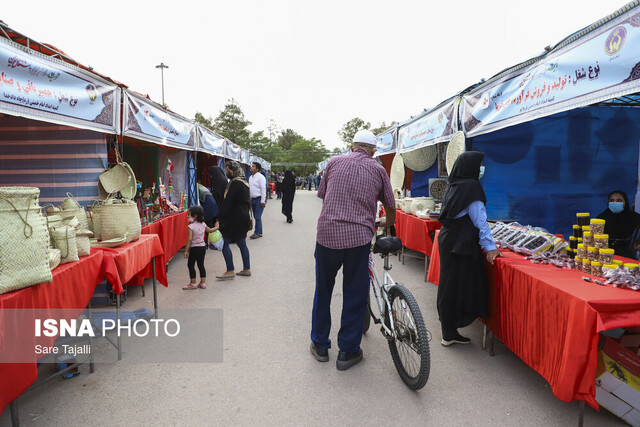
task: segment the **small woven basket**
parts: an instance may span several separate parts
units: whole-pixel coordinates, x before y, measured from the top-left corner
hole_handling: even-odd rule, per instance
[[[99,181],[106,193],[111,194],[118,192],[127,186],[131,178],[128,169],[122,164],[120,163],[99,175]]]
[[[0,222],[2,229],[0,236],[0,294],[37,284],[52,281],[48,255],[49,237],[46,220],[42,215],[38,200],[40,189],[33,187],[0,187]]]
[[[54,248],[50,248],[49,251],[49,266],[50,270],[54,270],[60,263],[61,259],[61,251],[58,249]]]
[[[120,238],[126,234],[126,243],[137,240],[141,233],[141,225],[138,211],[136,203],[126,200],[119,200],[111,199],[104,202],[99,210],[100,220],[99,234],[101,240],[108,240]]]
[[[79,260],[78,251],[76,240],[76,229],[70,226],[59,226],[57,227],[52,227],[50,231],[53,237],[54,243],[57,249],[61,250],[61,265]]]
[[[87,256],[90,255],[90,250],[91,246],[90,237],[94,234],[88,230],[80,230],[76,232],[76,244],[78,252],[79,257]]]

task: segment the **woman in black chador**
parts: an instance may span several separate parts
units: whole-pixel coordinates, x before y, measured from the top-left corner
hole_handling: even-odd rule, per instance
[[[470,339],[459,334],[458,329],[469,325],[478,317],[487,318],[488,282],[483,256],[483,248],[487,253],[486,258],[492,265],[496,256],[502,256],[493,239],[487,222],[486,209],[486,197],[479,180],[485,172],[482,164],[483,152],[464,152],[455,162],[449,177],[449,186],[443,198],[441,214],[439,220],[443,225],[438,238],[440,261],[440,275],[437,299],[437,306],[442,328],[442,345],[461,344],[469,343]]]
[[[610,193],[608,197],[608,207],[596,217],[606,220],[605,225],[604,233],[609,235],[609,247],[615,249],[615,254],[629,258],[636,258],[635,252],[637,249],[632,247],[633,245],[631,241],[635,231],[640,225],[640,214],[637,213],[630,209],[628,198],[625,192],[617,190]]]
[[[292,223],[293,221],[292,217],[293,203],[296,188],[295,181],[293,174],[291,170],[286,170],[284,178],[281,184],[282,204],[282,212],[287,218],[287,223]]]

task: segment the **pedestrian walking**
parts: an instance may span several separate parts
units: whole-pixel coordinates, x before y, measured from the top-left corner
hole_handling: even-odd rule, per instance
[[[250,265],[250,256],[248,248],[246,244],[246,236],[251,227],[251,220],[249,212],[250,208],[250,199],[249,186],[244,177],[244,173],[239,163],[235,161],[230,161],[226,167],[226,175],[230,180],[225,191],[224,196],[219,215],[220,228],[223,238],[223,248],[222,250],[226,265],[226,272],[215,277],[221,280],[233,279],[236,276],[230,244],[235,242],[240,250],[243,263],[243,270],[237,273],[241,276],[251,276]]]
[[[337,271],[343,267],[343,306],[338,341],[339,352],[336,362],[337,370],[345,370],[361,361],[364,355],[360,347],[366,313],[369,287],[368,262],[372,239],[375,233],[375,222],[378,199],[385,206],[387,226],[395,224],[395,201],[389,178],[384,168],[372,158],[376,150],[376,140],[374,134],[366,129],[355,134],[351,148],[352,152],[345,156],[336,156],[329,160],[317,194],[324,202],[317,226],[317,237],[315,253],[316,265],[316,284],[311,323],[311,354],[321,363],[329,360],[328,349],[332,347],[329,337],[331,323],[330,304]]]
[[[186,290],[191,290],[199,288],[206,289],[206,270],[204,264],[206,252],[205,234],[219,230],[217,221],[212,228],[205,224],[204,211],[203,207],[199,206],[192,206],[188,211],[189,215],[188,236],[184,251],[184,257],[188,259],[188,266],[190,282],[181,289]],[[195,264],[197,263],[200,276],[200,283],[196,286],[196,275]]]
[[[470,325],[477,317],[488,318],[488,279],[482,250],[487,251],[486,258],[489,263],[493,264],[495,258],[501,256],[501,252],[497,249],[487,222],[486,209],[486,197],[479,180],[485,172],[482,165],[483,153],[470,151],[460,155],[455,162],[449,177],[449,186],[444,195],[439,220],[443,225],[438,238],[440,261],[440,276],[437,294],[437,306],[442,329],[442,346],[449,346],[455,344],[468,344],[470,339],[461,335],[457,329]]]
[[[266,204],[266,185],[267,187],[266,179],[261,172],[262,168],[260,162],[253,162],[250,169],[252,174],[248,181],[249,185],[251,201],[251,206],[255,223],[255,228],[254,233],[249,237],[252,239],[263,237],[262,215]]]
[[[292,214],[293,208],[293,203],[296,189],[294,176],[292,170],[287,170],[281,186],[282,190],[282,213],[286,216],[286,220],[289,224],[293,222]]]

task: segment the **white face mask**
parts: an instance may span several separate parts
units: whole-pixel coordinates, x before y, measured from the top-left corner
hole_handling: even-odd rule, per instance
[[[486,166],[482,165],[480,167],[479,178],[477,179],[481,179],[484,175],[485,171],[485,167]]]
[[[189,223],[192,223],[196,220],[192,217],[189,217],[188,219]]]

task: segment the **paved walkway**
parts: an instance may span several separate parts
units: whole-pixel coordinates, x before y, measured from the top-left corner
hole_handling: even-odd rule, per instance
[[[224,362],[212,364],[132,364],[125,353],[123,362],[98,365],[93,375],[82,365],[80,375],[69,380],[57,379],[18,398],[21,421],[24,426],[115,425],[387,425],[561,426],[577,425],[579,404],[562,402],[555,398],[545,380],[498,342],[495,358],[479,348],[482,326],[477,322],[462,331],[473,339],[471,345],[445,348],[440,345],[439,324],[435,308],[436,286],[422,281],[423,260],[408,259],[405,266],[394,259],[392,276],[411,290],[419,302],[428,329],[434,333],[431,348],[432,366],[430,380],[422,391],[412,392],[402,383],[395,369],[385,340],[374,326],[363,340],[364,361],[346,372],[340,372],[335,369],[336,348],[330,350],[330,363],[317,363],[309,353],[310,314],[314,290],[314,264],[315,226],[322,204],[313,192],[303,190],[296,193],[292,224],[287,224],[280,210],[280,200],[269,200],[264,213],[264,238],[249,241],[253,277],[236,277],[233,281],[215,282],[214,275],[225,270],[220,252],[207,253],[206,265],[210,279],[208,290],[181,291],[188,278],[186,263],[180,252],[169,264],[169,288],[159,287],[159,305],[165,308],[222,308],[224,312]],[[587,407],[584,425],[625,425],[607,411],[597,412]],[[151,284],[147,282],[147,297],[142,298],[139,289],[130,289],[124,311],[151,306]],[[338,284],[334,293],[334,325],[339,325],[342,295]],[[10,426],[9,409],[0,417],[0,426]],[[236,268],[241,265],[239,250],[233,245]],[[334,326],[331,337],[335,344],[337,330]]]

